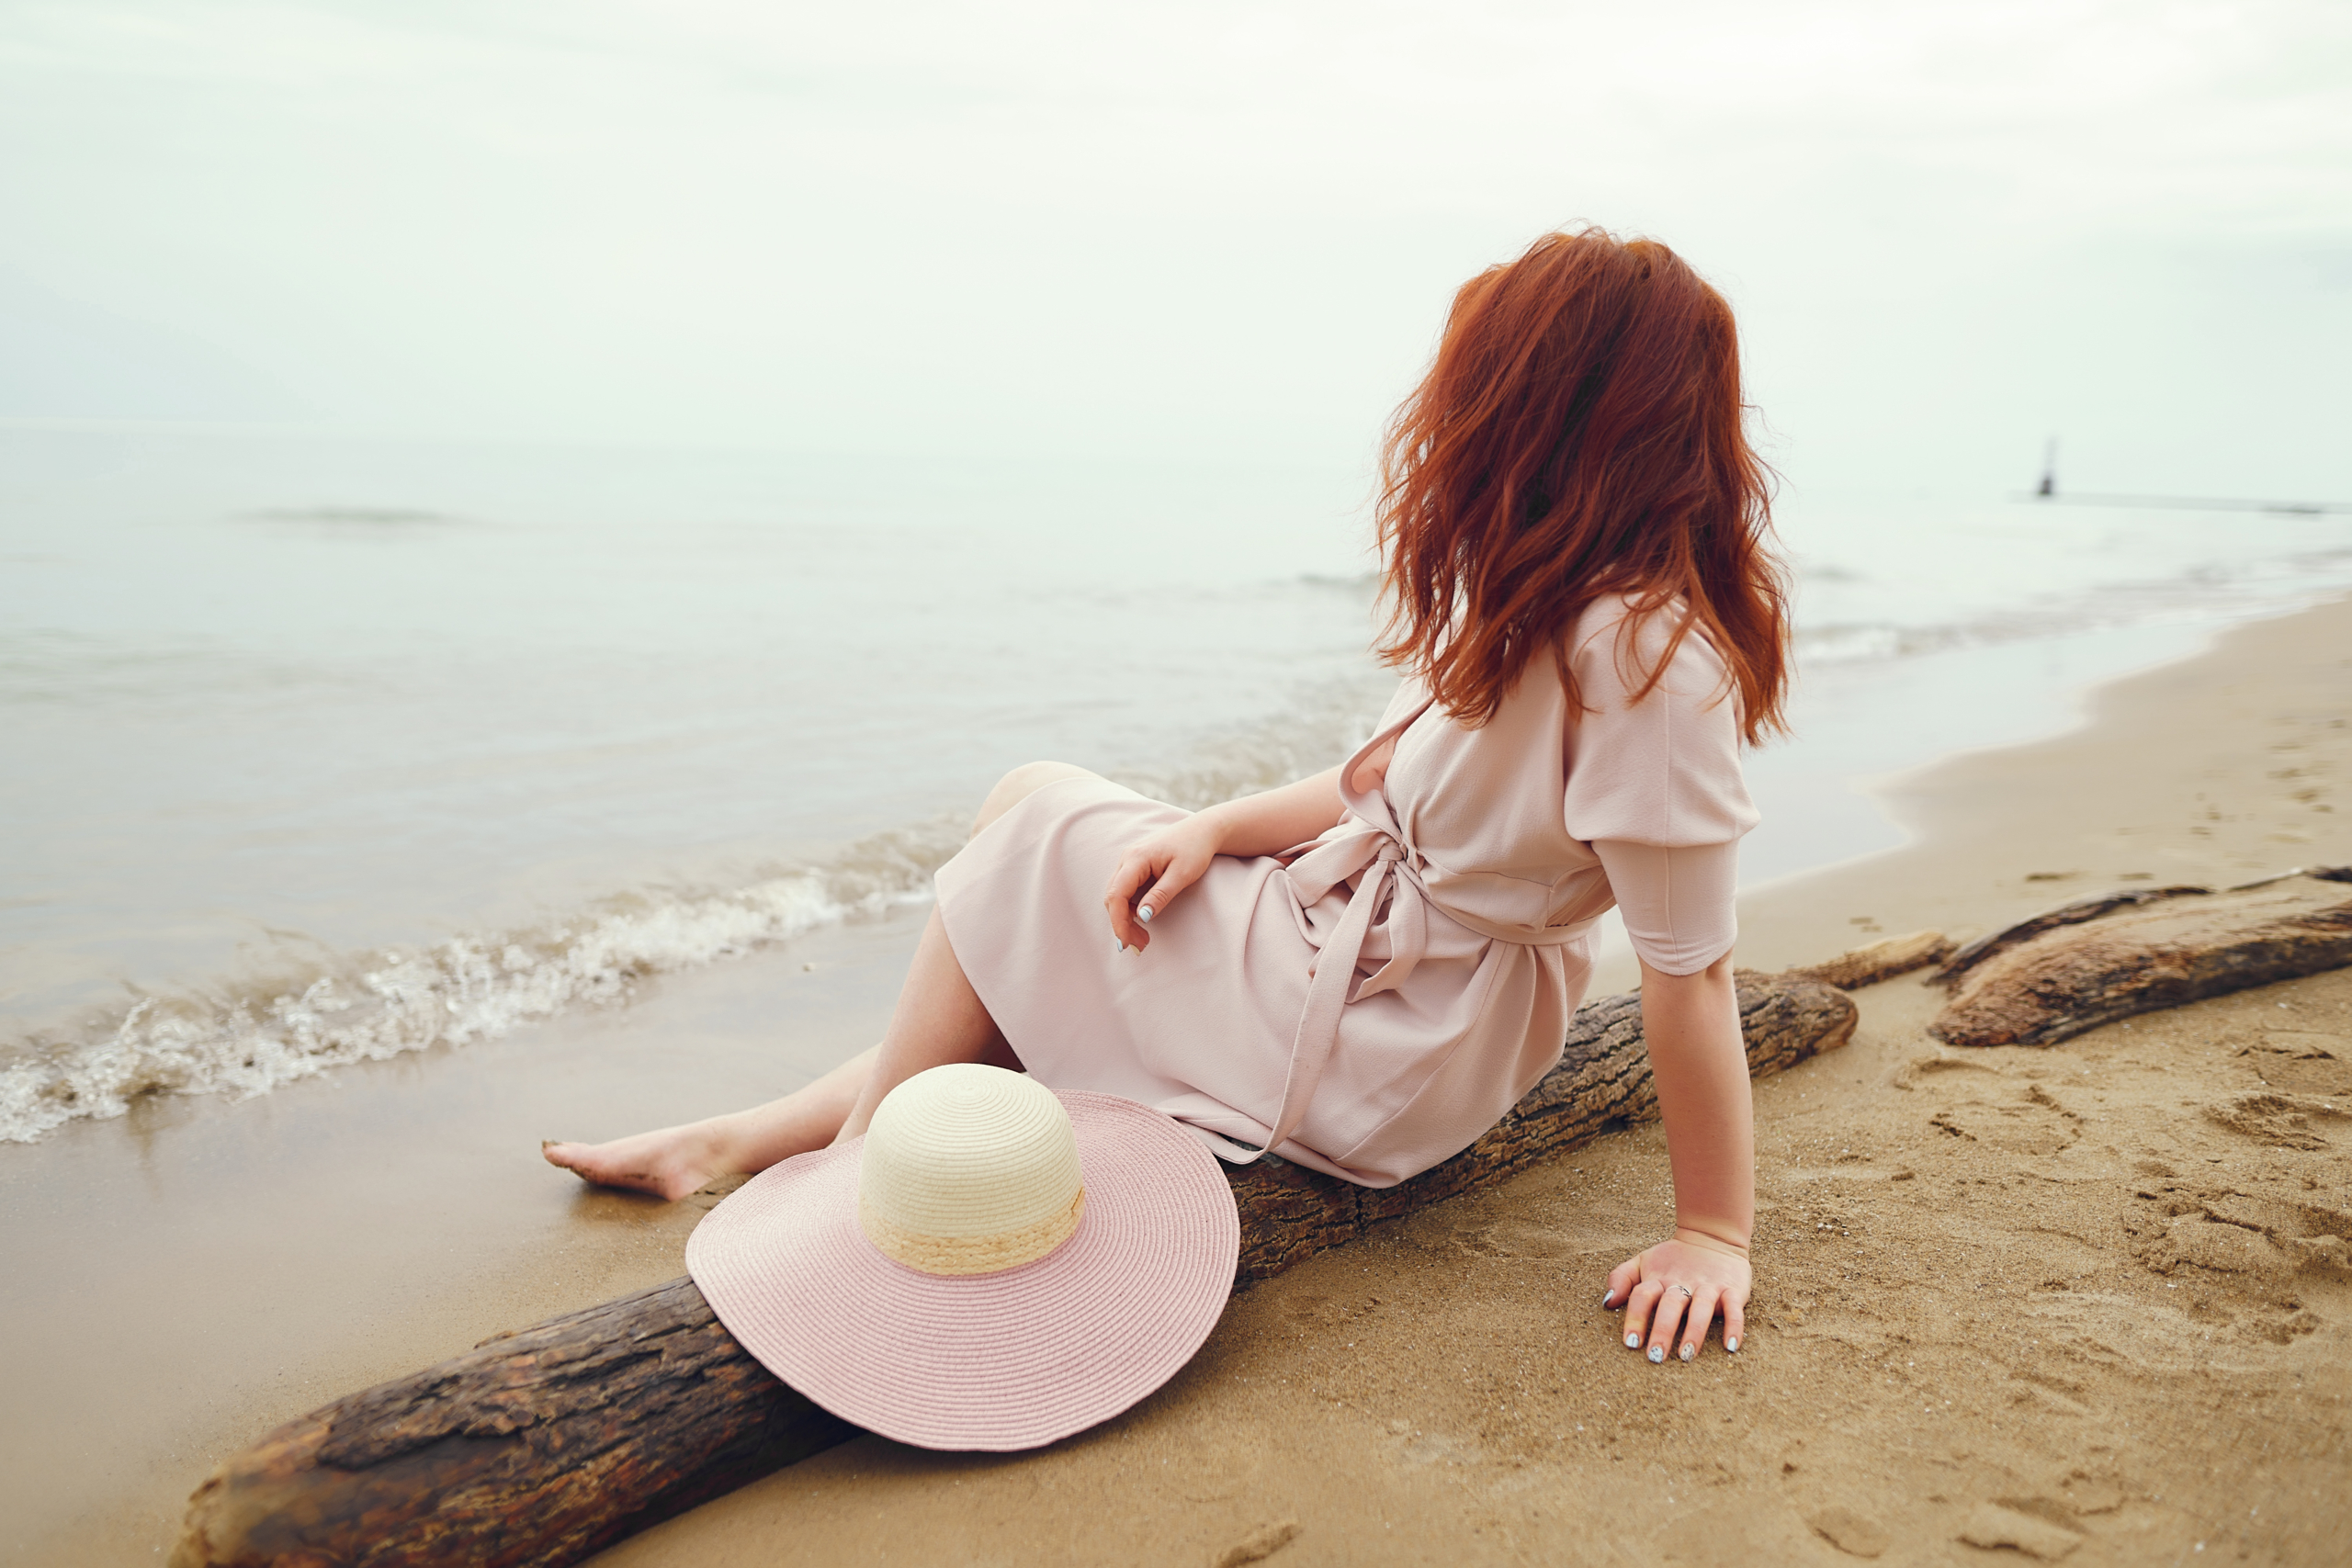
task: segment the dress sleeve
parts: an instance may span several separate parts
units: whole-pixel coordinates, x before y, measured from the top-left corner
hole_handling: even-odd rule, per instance
[[[1671,849],[1732,844],[1760,819],[1746,790],[1740,764],[1740,716],[1738,694],[1720,657],[1697,627],[1685,636],[1657,683],[1636,702],[1634,694],[1664,657],[1679,610],[1671,606],[1641,618],[1629,635],[1624,615],[1594,616],[1579,626],[1570,659],[1584,712],[1571,715],[1566,728],[1565,826],[1571,837],[1585,842],[1614,841]]]
[[[1668,975],[1688,975],[1702,970],[1730,951],[1736,941],[1736,841],[1688,848],[1667,848],[1624,840],[1601,840],[1593,843],[1637,954],[1649,966]]]

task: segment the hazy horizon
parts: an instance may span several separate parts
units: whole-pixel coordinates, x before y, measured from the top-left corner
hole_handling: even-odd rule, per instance
[[[2028,484],[2053,433],[2073,487],[2352,500],[2341,352],[2352,322],[2352,12],[2322,4],[1691,6],[1667,23],[1598,7],[1237,6],[797,8],[739,6],[109,3],[10,6],[0,24],[0,420],[226,423],[438,438],[1358,465],[1426,355],[1453,286],[1550,228],[1587,221],[1672,243],[1735,301],[1773,459],[1796,487],[2000,492]]]

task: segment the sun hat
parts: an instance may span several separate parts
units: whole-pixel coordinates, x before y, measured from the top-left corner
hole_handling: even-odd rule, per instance
[[[835,1415],[889,1438],[930,1449],[1010,1451],[1048,1444],[1121,1413],[1165,1383],[1204,1343],[1230,1294],[1238,1258],[1238,1218],[1228,1183],[1204,1145],[1167,1115],[1115,1095],[1053,1091],[1027,1076],[974,1063],[918,1073],[884,1097],[865,1136],[788,1159],[758,1175],[718,1205],[688,1238],[687,1269],[722,1324],[751,1354],[791,1387]]]

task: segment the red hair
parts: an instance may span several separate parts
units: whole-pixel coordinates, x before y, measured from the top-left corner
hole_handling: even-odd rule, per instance
[[[1442,707],[1472,728],[1488,721],[1539,650],[1551,653],[1574,703],[1579,700],[1565,645],[1578,615],[1602,595],[1631,594],[1636,619],[1679,599],[1689,609],[1637,694],[1646,694],[1694,625],[1724,660],[1739,699],[1746,740],[1785,727],[1787,587],[1768,544],[1770,472],[1747,443],[1735,321],[1727,303],[1666,245],[1589,230],[1543,236],[1514,262],[1488,269],[1458,290],[1431,369],[1392,421],[1384,449],[1378,521],[1390,613],[1381,657],[1420,673]]]

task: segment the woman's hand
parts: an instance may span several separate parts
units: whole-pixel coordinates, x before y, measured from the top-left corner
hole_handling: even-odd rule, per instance
[[[1215,855],[1222,850],[1222,831],[1213,807],[1151,834],[1130,847],[1121,858],[1106,889],[1104,903],[1113,930],[1122,947],[1146,948],[1149,944],[1148,924],[1164,914],[1173,901],[1204,873]]]
[[[1754,1165],[1751,1090],[1729,953],[1701,971],[1674,976],[1643,962],[1642,1018],[1674,1176],[1676,1224],[1672,1237],[1626,1261],[1611,1273],[1604,1307],[1624,1306],[1628,1348],[1645,1348],[1653,1362],[1672,1354],[1690,1360],[1703,1345],[1711,1320],[1720,1310],[1726,1350],[1738,1350],[1753,1280],[1745,1246],[1752,1235]]]
[[[1629,1348],[1645,1348],[1653,1364],[1671,1354],[1690,1361],[1702,1347],[1710,1322],[1721,1311],[1725,1349],[1737,1352],[1744,1337],[1744,1312],[1752,1290],[1752,1270],[1745,1251],[1719,1239],[1679,1227],[1674,1235],[1621,1264],[1610,1276],[1604,1308],[1624,1307],[1624,1342]]]
[[[1104,902],[1112,928],[1122,948],[1148,946],[1148,926],[1223,853],[1242,857],[1276,854],[1314,839],[1340,820],[1345,809],[1338,790],[1338,766],[1275,789],[1216,805],[1140,840],[1123,855],[1106,890]]]

